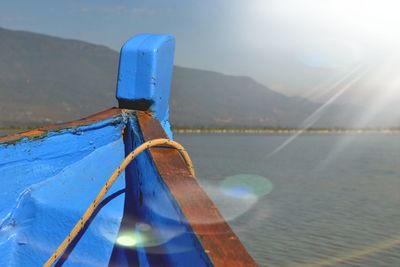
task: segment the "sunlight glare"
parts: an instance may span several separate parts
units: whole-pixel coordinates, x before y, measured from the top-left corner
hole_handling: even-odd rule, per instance
[[[116,242],[118,245],[126,247],[134,247],[141,243],[143,243],[144,239],[144,238],[141,234],[131,231],[127,231],[122,233],[117,237]]]

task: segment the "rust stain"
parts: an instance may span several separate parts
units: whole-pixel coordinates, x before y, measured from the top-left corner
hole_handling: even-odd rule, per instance
[[[179,153],[176,150],[167,148],[151,148],[150,153],[157,168],[163,180],[178,203],[183,213],[186,217],[208,256],[215,266],[230,266],[234,267],[245,266],[257,266],[256,262],[249,254],[239,239],[226,222],[214,204],[195,179],[191,175]],[[151,114],[147,112],[137,112],[138,121],[145,140],[146,141],[157,138],[167,138],[166,134],[157,120],[153,118]]]
[[[54,131],[58,131],[63,129],[72,128],[76,127],[83,126],[99,121],[116,116],[122,114],[124,110],[117,108],[112,108],[107,110],[103,111],[82,119],[70,122],[50,125],[46,126],[20,133],[8,135],[0,138],[0,143],[17,142],[23,138],[39,138],[43,136],[47,135],[48,132]]]

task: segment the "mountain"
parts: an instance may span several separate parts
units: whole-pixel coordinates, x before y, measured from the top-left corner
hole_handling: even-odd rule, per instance
[[[2,125],[11,125],[40,124],[48,122],[71,120],[93,113],[111,106],[116,105],[115,99],[116,69],[118,58],[118,53],[108,48],[79,41],[61,39],[28,32],[4,30],[0,28],[0,119]]]
[[[29,126],[77,119],[116,105],[115,96],[115,87],[119,56],[117,52],[106,47],[75,40],[70,40],[22,31],[13,31],[0,28],[0,127],[11,126]],[[322,105],[297,97],[289,97],[274,91],[258,83],[251,78],[226,75],[220,73],[175,66],[170,101],[172,124],[176,126],[249,127],[297,127]],[[308,119],[314,127],[350,127],[361,110],[348,105],[333,105],[326,112],[313,115]]]
[[[214,72],[177,67],[175,67],[170,103],[171,107],[171,115],[175,125],[186,126],[192,126],[205,125],[210,126],[255,127],[259,126],[286,127],[296,126],[314,109],[316,105],[307,101],[304,99],[288,97],[271,90],[247,77],[238,77],[226,75]]]

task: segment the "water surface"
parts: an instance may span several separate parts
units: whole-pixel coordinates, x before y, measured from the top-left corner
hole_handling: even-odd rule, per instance
[[[307,134],[301,136],[275,154],[270,154],[289,138],[289,135],[234,134],[178,134],[174,137],[185,146],[193,159],[200,182],[213,199],[254,258],[263,266],[400,266],[400,136],[395,134],[356,134],[352,135],[330,134],[321,135]],[[246,180],[251,181],[246,187]]]

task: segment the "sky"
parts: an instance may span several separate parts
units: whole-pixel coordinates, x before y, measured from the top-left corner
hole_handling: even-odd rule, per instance
[[[182,66],[216,71],[228,74],[249,76],[272,89],[286,94],[318,98],[321,90],[328,88],[348,74],[361,67],[369,70],[364,76],[370,77],[374,72],[373,80],[364,79],[363,90],[354,90],[359,95],[369,95],[384,83],[391,94],[398,91],[396,73],[386,71],[400,66],[400,17],[398,13],[400,2],[395,0],[204,0],[200,1],[188,0],[182,1],[150,0],[144,1],[119,0],[0,0],[0,27],[38,32],[65,38],[77,39],[104,45],[116,50],[131,36],[141,33],[166,33],[175,35],[177,40],[175,64]],[[321,98],[330,97],[340,89],[336,89]]]

